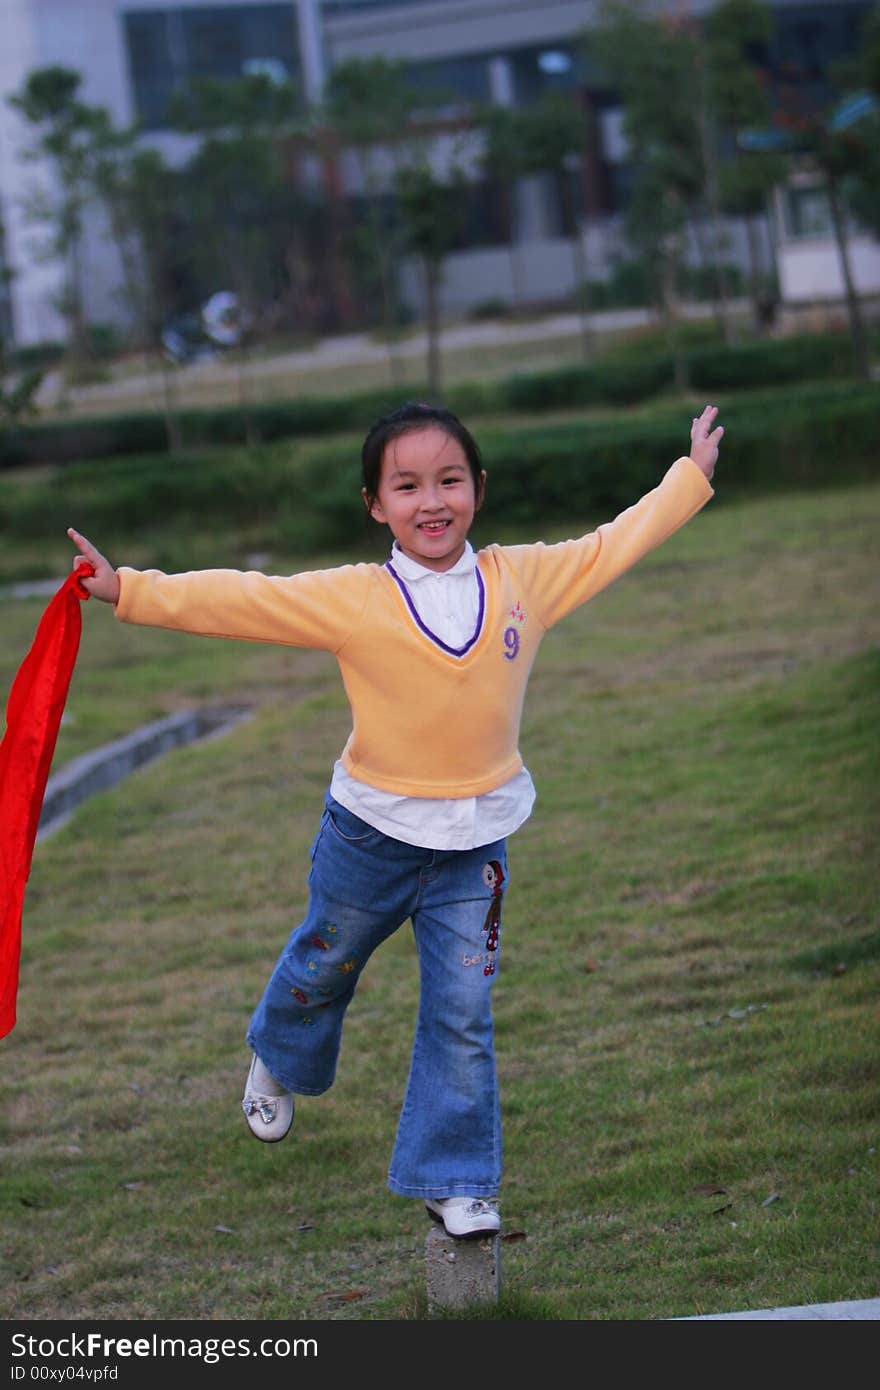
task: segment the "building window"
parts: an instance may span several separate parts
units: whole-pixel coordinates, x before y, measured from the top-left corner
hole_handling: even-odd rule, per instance
[[[407,74],[410,84],[418,95],[419,106],[433,110],[468,107],[488,103],[491,97],[488,58],[483,55],[455,58],[408,65]]]
[[[325,17],[332,18],[339,15],[350,15],[358,12],[378,10],[398,7],[405,5],[411,6],[428,3],[436,4],[441,3],[449,3],[449,0],[322,0],[321,8]]]
[[[825,238],[832,235],[833,228],[829,202],[826,190],[820,184],[800,187],[790,187],[785,190],[785,224],[788,237],[792,239]]]
[[[560,41],[514,50],[508,54],[513,71],[517,105],[522,106],[531,104],[550,91],[572,92],[583,85],[587,74],[585,55],[568,41]]]
[[[124,27],[135,110],[144,129],[161,129],[169,124],[169,107],[174,94],[200,78],[235,79],[259,71],[295,82],[299,81],[300,68],[294,4],[288,3],[183,8],[143,11],[132,10],[124,15]]]
[[[873,8],[872,0],[836,0],[833,4],[799,3],[774,6],[773,34],[764,52],[756,55],[759,65],[768,71],[774,89],[783,106],[805,113],[819,109],[833,97],[832,75],[835,64],[852,57],[859,49],[862,25]]]

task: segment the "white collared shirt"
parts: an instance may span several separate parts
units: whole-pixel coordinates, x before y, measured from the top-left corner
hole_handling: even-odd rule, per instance
[[[501,786],[480,796],[451,799],[408,797],[376,788],[356,779],[337,760],[329,791],[343,806],[385,834],[409,844],[437,850],[467,850],[496,841],[514,832],[530,816],[536,793],[529,772],[524,768]],[[473,637],[479,614],[479,594],[476,578],[477,557],[469,542],[455,566],[441,573],[424,567],[406,555],[394,541],[391,557],[395,572],[403,581],[422,624],[435,636],[452,648],[461,648]]]

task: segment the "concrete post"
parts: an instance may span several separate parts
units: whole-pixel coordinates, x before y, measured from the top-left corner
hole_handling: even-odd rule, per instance
[[[458,1238],[448,1235],[439,1225],[428,1232],[425,1244],[427,1298],[429,1311],[463,1310],[477,1306],[497,1303],[501,1285],[501,1261],[500,1238],[497,1233],[481,1237]]]
[[[295,0],[303,87],[308,105],[317,105],[322,99],[325,77],[325,63],[320,6],[317,0]]]

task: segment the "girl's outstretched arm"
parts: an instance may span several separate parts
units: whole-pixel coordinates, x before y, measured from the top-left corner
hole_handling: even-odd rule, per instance
[[[120,584],[116,570],[102,554],[94,547],[90,541],[72,528],[68,528],[67,534],[76,546],[79,553],[73,560],[73,567],[75,571],[81,560],[86,558],[94,567],[95,572],[93,577],[84,577],[81,581],[84,587],[96,598],[109,603],[117,603],[119,598]]]
[[[722,426],[713,427],[718,411],[718,407],[706,405],[700,417],[695,417],[692,422],[690,458],[696,463],[708,480],[712,478],[718,455],[719,447],[724,431]]]

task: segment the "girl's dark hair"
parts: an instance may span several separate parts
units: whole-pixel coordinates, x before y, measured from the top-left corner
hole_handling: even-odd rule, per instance
[[[481,500],[483,481],[483,467],[479,447],[471,434],[454,413],[443,407],[417,402],[407,402],[372,425],[364,441],[361,452],[362,484],[369,509],[377,498],[383,456],[389,442],[407,433],[434,427],[441,429],[459,443],[466,457],[473,479],[477,503]]]

